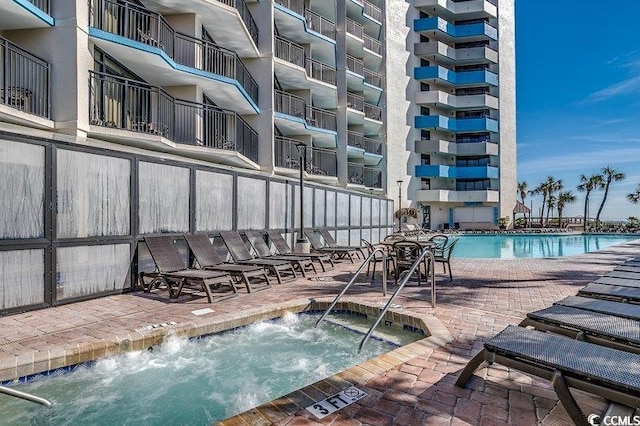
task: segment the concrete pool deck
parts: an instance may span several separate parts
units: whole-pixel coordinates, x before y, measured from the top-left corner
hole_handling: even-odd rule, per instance
[[[225,425],[258,424],[298,425],[303,424],[377,425],[468,424],[492,425],[507,424],[572,424],[549,383],[498,365],[478,371],[465,390],[452,385],[468,360],[481,349],[483,342],[510,324],[517,324],[531,311],[545,307],[566,296],[573,295],[583,286],[631,257],[640,256],[640,240],[573,257],[541,259],[452,259],[454,279],[451,283],[437,268],[437,308],[431,308],[430,288],[413,285],[406,287],[395,303],[402,306],[400,312],[436,318],[454,339],[442,346],[423,345],[403,353],[400,362],[380,365],[366,369],[360,367],[311,387],[310,400],[319,400],[340,390],[341,384],[350,383],[367,392],[369,396],[344,409],[319,420],[294,404],[270,403],[225,421]],[[205,334],[243,324],[246,317],[258,320],[277,306],[285,312],[288,306],[298,306],[301,300],[330,300],[340,291],[358,265],[342,262],[334,269],[318,275],[321,279],[303,278],[264,290],[209,304],[204,297],[182,297],[177,301],[168,299],[165,292],[157,294],[131,293],[113,296],[0,318],[0,379],[5,380],[134,349],[142,349],[158,343],[169,330],[188,335]],[[379,276],[372,286],[364,275],[348,294],[349,299],[368,305],[381,305],[388,299],[382,295]],[[577,392],[578,400],[586,414],[602,412],[606,406],[605,400]],[[198,315],[192,312],[208,308],[214,311]]]

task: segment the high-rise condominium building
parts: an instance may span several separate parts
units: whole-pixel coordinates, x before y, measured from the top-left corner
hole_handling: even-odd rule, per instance
[[[359,244],[362,239],[377,241],[394,230],[394,202],[397,209],[398,180],[403,180],[403,206],[422,206],[425,222],[432,228],[456,222],[494,222],[513,208],[514,182],[513,1],[371,0],[0,0],[0,259],[0,314],[60,304],[135,288],[136,273],[155,268],[141,237],[151,234],[205,233],[214,238],[219,230],[275,229],[292,241],[299,227],[327,227],[341,244]],[[303,192],[298,182],[301,173],[305,182]]]
[[[516,196],[514,14],[514,0],[414,0],[407,2],[387,2],[388,32],[387,44],[388,80],[387,120],[388,150],[388,195],[396,199],[403,187],[403,205],[418,208],[420,222],[430,229],[463,228],[488,228],[496,225],[500,217],[512,217]],[[393,63],[398,69],[391,69]]]

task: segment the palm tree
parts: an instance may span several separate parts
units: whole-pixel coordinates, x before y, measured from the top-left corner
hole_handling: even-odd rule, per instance
[[[601,174],[604,180],[604,193],[603,198],[600,204],[596,217],[596,229],[599,230],[600,228],[600,215],[604,207],[607,197],[610,185],[613,182],[621,181],[626,178],[625,173],[616,170],[608,166],[602,169]]]
[[[558,211],[558,222],[560,227],[562,227],[562,213],[564,208],[566,204],[574,203],[576,200],[576,196],[570,191],[563,191],[558,194],[556,202],[556,206]]]
[[[543,223],[544,209],[547,202],[547,198],[551,195],[556,191],[562,188],[562,180],[555,180],[552,176],[548,176],[546,180],[533,189],[530,193],[535,195],[542,194],[543,198],[540,220],[541,227]]]
[[[528,190],[528,184],[526,181],[522,181],[517,183],[517,191],[518,191],[521,198],[521,201],[524,206],[525,204],[525,199],[529,191]],[[525,215],[525,226],[526,224],[526,213]]]
[[[581,184],[577,186],[578,191],[585,192],[584,219],[584,230],[587,230],[588,224],[588,210],[589,196],[592,191],[603,187],[604,183],[604,179],[601,175],[597,174],[588,177],[581,173],[580,180]]]
[[[549,215],[552,210],[556,205],[556,197],[553,193],[548,196],[547,203],[547,212],[545,221],[545,225],[548,226],[549,222]]]
[[[634,204],[637,204],[640,200],[640,184],[638,184],[635,189],[633,193],[630,193],[626,195],[627,199]]]

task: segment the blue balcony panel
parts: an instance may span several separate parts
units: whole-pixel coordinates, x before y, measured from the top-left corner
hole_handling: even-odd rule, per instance
[[[414,78],[417,80],[434,79],[438,79],[451,84],[455,85],[486,84],[494,86],[498,86],[498,78],[497,74],[487,71],[482,70],[476,71],[466,71],[456,72],[440,66],[426,66],[422,67],[416,67],[414,70]]]
[[[498,179],[499,175],[499,171],[497,167],[491,166],[480,166],[460,167],[441,165],[417,165],[415,168],[415,176],[420,178],[423,177],[438,178],[461,179]]]
[[[486,23],[477,23],[458,25],[454,25],[439,17],[431,17],[429,18],[414,19],[414,31],[418,32],[425,31],[439,31],[453,38],[459,38],[480,37],[484,36],[497,41],[497,29]]]
[[[485,131],[494,132],[498,132],[498,122],[495,120],[487,118],[459,118],[461,119],[452,118],[440,115],[431,115],[427,116],[416,116],[414,120],[414,124],[416,128],[425,129],[433,128],[453,132],[457,132],[461,133],[468,132],[480,132]]]

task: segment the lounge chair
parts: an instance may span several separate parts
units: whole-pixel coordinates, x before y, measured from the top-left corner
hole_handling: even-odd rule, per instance
[[[326,270],[325,263],[328,263],[333,269],[335,266],[333,260],[330,254],[316,253],[301,253],[293,252],[281,234],[277,231],[267,231],[269,239],[274,245],[279,254],[286,255],[292,255],[306,257],[318,261],[324,273]]]
[[[604,276],[593,282],[597,284],[612,285],[627,287],[640,288],[640,280],[623,278],[619,278],[606,276]]]
[[[640,373],[640,357],[635,354],[564,337],[516,326],[509,326],[485,343],[482,351],[470,360],[457,379],[456,386],[463,387],[483,362],[498,363],[551,381],[556,394],[571,418],[576,425],[587,425],[587,420],[568,388],[578,389],[630,407],[640,407],[640,383],[637,378]]]
[[[165,236],[145,237],[144,239],[157,268],[157,272],[139,272],[139,282],[144,292],[150,292],[153,288],[165,284],[169,292],[170,298],[179,298],[184,285],[199,285],[205,292],[209,302],[213,302],[213,294],[219,292],[223,286],[229,286],[233,293],[237,293],[237,288],[232,277],[226,272],[195,269],[189,269],[177,249],[173,244],[173,237]],[[145,282],[145,277],[153,278],[149,283]]]
[[[627,270],[626,270],[615,269],[605,275],[608,277],[621,278],[635,280],[640,280],[640,270],[631,271]]]
[[[640,354],[640,321],[632,319],[557,304],[550,307],[527,314],[527,318],[520,323],[521,328],[530,326],[541,331],[547,331],[590,342],[605,346]]]
[[[578,295],[588,297],[592,297],[609,300],[619,301],[627,303],[640,303],[640,289],[632,287],[594,283],[590,283],[578,291]]]
[[[365,257],[364,253],[361,246],[347,246],[339,245],[328,230],[324,228],[319,228],[318,231],[323,239],[326,246],[331,247],[338,247],[351,249],[364,259]]]
[[[234,264],[226,263],[219,257],[209,239],[205,234],[186,234],[185,238],[200,268],[226,272],[243,282],[248,292],[252,292],[252,288],[250,278],[257,277],[264,279],[265,284],[269,287],[270,283],[267,271],[263,268],[258,266]]]
[[[308,228],[303,230],[305,235],[309,241],[313,250],[317,252],[325,253],[329,253],[333,257],[337,259],[342,259],[348,257],[351,262],[354,263],[354,256],[355,250],[350,247],[330,247],[323,244],[321,240],[316,235],[314,230]]]
[[[306,257],[291,255],[274,255],[265,241],[263,232],[259,231],[245,231],[245,234],[250,243],[253,247],[255,251],[261,259],[271,259],[290,262],[293,265],[298,267],[304,277],[306,277],[306,269],[310,267],[314,273],[318,273],[312,260]]]
[[[554,305],[558,305],[567,306],[575,308],[626,318],[638,320],[640,321],[640,307],[634,304],[626,303],[576,296],[570,296],[554,303]]]
[[[298,277],[293,266],[290,262],[277,260],[255,258],[252,256],[239,233],[235,231],[221,231],[220,235],[229,252],[236,263],[241,264],[246,264],[259,266],[267,269],[275,275],[279,284],[282,284],[282,279],[281,272],[290,272],[292,280]]]

